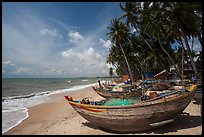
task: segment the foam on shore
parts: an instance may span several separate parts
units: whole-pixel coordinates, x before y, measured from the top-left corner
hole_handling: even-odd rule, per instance
[[[62,89],[50,91],[47,91],[38,93],[34,93],[26,95],[22,95],[9,97],[3,97],[2,100],[2,134],[6,132],[19,124],[24,120],[29,117],[28,112],[28,108],[33,106],[38,105],[48,100],[50,98],[47,96],[51,95],[66,92],[76,91],[92,86],[94,86],[98,83],[91,83],[93,84],[81,85],[73,86],[73,87],[66,89]]]

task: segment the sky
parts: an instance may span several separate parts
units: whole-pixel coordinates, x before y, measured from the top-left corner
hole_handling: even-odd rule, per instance
[[[2,78],[62,78],[85,77],[92,77],[109,76],[109,69],[111,65],[106,63],[106,61],[111,43],[107,35],[111,20],[119,17],[124,13],[119,7],[120,2],[3,2],[2,5]],[[195,40],[195,46],[194,48],[197,52],[201,50],[198,40]],[[179,43],[175,43],[172,47],[176,47]]]
[[[107,35],[111,19],[120,17],[123,13],[119,6],[119,2],[15,2],[4,2],[2,5],[2,77],[9,78],[60,78],[83,77],[87,77],[108,76],[110,65],[105,62],[108,54],[111,43]]]

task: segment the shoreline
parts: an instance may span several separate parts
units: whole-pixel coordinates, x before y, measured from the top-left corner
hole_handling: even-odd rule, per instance
[[[44,91],[37,93],[31,93],[23,95],[18,95],[9,97],[1,97],[6,100],[17,99],[17,100],[21,98],[28,98],[29,102],[25,100],[26,101],[20,101],[16,102],[19,110],[18,109],[16,114],[15,112],[15,115],[8,111],[3,111],[3,108],[2,111],[2,118],[6,118],[2,120],[2,134],[6,133],[7,132],[18,125],[23,121],[29,117],[28,108],[30,108],[34,106],[48,102],[49,99],[51,95],[52,96],[56,94],[67,93],[71,93],[79,90],[83,90],[84,88],[97,85],[97,83],[87,83],[89,84],[74,85],[68,88],[66,88],[48,91]],[[13,116],[18,116],[17,119],[13,119]],[[9,106],[13,105],[11,103],[7,105]],[[3,107],[4,108],[5,108],[7,104]],[[13,124],[10,124],[10,120],[11,122]],[[7,123],[9,124],[7,126],[6,122]],[[7,120],[7,118],[9,118],[8,121]],[[25,102],[27,103],[22,103]],[[25,105],[28,104],[30,105]],[[2,105],[4,105],[3,103]],[[11,126],[8,126],[9,125]]]
[[[90,86],[79,90],[75,90],[70,92],[60,93],[49,95],[49,100],[41,104],[28,108],[29,117],[21,122],[21,123],[3,134],[4,135],[30,135],[28,134],[37,135],[102,135],[117,134],[121,133],[112,133],[108,131],[103,130],[93,125],[89,124],[89,122],[79,115],[68,103],[64,98],[64,95],[72,96],[74,99],[79,100],[83,99],[85,97],[90,97],[90,100],[99,100],[103,98],[96,93]],[[195,101],[191,101],[191,102],[188,106],[184,111],[191,115],[181,115],[177,120],[172,123],[170,123],[161,127],[140,133],[128,133],[131,135],[183,135],[187,134],[192,135],[202,135],[202,117],[200,113],[200,105],[194,104]]]

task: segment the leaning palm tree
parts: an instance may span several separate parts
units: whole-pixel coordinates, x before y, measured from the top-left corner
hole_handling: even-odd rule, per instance
[[[126,2],[124,7],[120,4],[121,9],[126,12],[119,18],[122,19],[126,18],[126,24],[129,25],[135,29],[137,33],[136,35],[138,35],[138,39],[140,37],[143,42],[144,40],[144,43],[142,44],[145,48],[142,49],[145,50],[146,47],[149,50],[144,54],[146,54],[143,59],[140,60],[140,67],[142,68],[141,70],[148,67],[149,68],[148,70],[149,72],[152,68],[155,69],[157,68],[158,69],[162,67],[156,67],[160,65],[160,66],[164,66],[163,63],[158,63],[162,60],[159,61],[159,58],[162,59],[161,55],[155,52],[157,50],[151,46],[153,46],[151,41],[149,41],[149,39],[142,30],[141,25],[142,27],[141,21],[141,17],[144,11],[141,6],[141,3],[137,2],[138,3],[132,2]],[[135,44],[135,48],[138,47],[138,44]],[[151,54],[149,55],[146,53],[150,52]],[[134,44],[134,41],[131,43]],[[139,53],[142,54],[142,51]],[[148,47],[145,46],[147,45]],[[145,72],[144,70],[143,72]],[[147,57],[148,56],[150,57]],[[158,57],[159,56],[161,57]],[[149,60],[146,60],[147,59]],[[144,65],[141,65],[142,64]]]
[[[141,13],[141,5],[138,1],[138,3],[132,2],[126,2],[125,7],[124,7],[120,4],[121,9],[126,12],[124,13],[126,14],[124,14],[119,18],[121,19],[126,18],[126,24],[129,25],[133,26],[134,28],[137,32],[139,36],[140,37],[141,37],[143,41],[147,44],[152,51],[153,51],[152,47],[151,46],[147,41],[140,33],[139,28],[138,30],[139,26],[139,17]]]
[[[168,14],[169,19],[173,26],[179,30],[180,30],[181,36],[182,39],[184,40],[187,51],[192,67],[194,71],[195,76],[198,77],[199,77],[199,75],[192,56],[191,52],[192,52],[189,45],[188,41],[188,37],[193,34],[194,35],[199,35],[199,29],[197,23],[199,19],[199,16],[195,14],[195,7],[196,5],[199,9],[199,3],[195,5],[196,4],[191,3],[181,2],[174,2],[173,4],[169,4],[168,9],[169,14]],[[189,21],[190,20],[192,21]],[[192,27],[193,26],[195,27]]]
[[[125,25],[117,19],[113,19],[111,22],[111,26],[107,28],[111,31],[108,34],[111,38],[113,45],[114,46],[119,47],[121,50],[124,57],[125,61],[126,62],[130,77],[131,81],[131,83],[132,83],[134,79],[133,78],[133,77],[130,66],[128,60],[126,56],[126,54],[123,48],[123,46],[125,46],[128,41],[128,37],[129,33],[128,35],[129,30],[128,26]]]
[[[178,75],[181,79],[181,72],[180,70],[173,59],[171,54],[168,52],[172,52],[172,50],[170,46],[169,47],[171,40],[172,42],[172,36],[170,36],[166,29],[167,28],[168,28],[170,24],[169,24],[164,15],[164,10],[160,8],[160,3],[150,3],[146,3],[146,8],[144,8],[143,12],[142,12],[140,20],[141,26],[141,31],[148,36],[153,41],[157,41],[160,46],[160,47],[162,50],[168,57],[170,61],[176,69]],[[149,5],[151,4],[151,6]]]

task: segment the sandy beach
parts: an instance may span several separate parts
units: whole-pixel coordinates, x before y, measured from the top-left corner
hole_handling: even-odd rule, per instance
[[[79,115],[67,102],[64,98],[64,95],[68,95],[72,97],[77,100],[77,99],[81,100],[85,97],[90,97],[90,100],[104,99],[98,95],[94,91],[91,87],[90,87],[76,91],[65,93],[50,95],[50,100],[42,104],[32,107],[28,109],[29,117],[22,122],[22,123],[3,134],[4,135],[107,135],[118,134],[120,133],[115,133],[108,131],[103,130],[93,125],[89,124],[89,122]],[[127,133],[134,135],[202,135],[202,117],[200,113],[200,105],[196,104],[194,100],[192,100],[188,107],[183,111],[190,114],[188,115],[182,115],[176,119],[178,120],[158,128],[143,132],[139,133]]]

